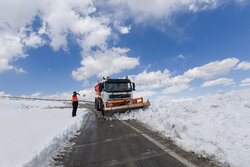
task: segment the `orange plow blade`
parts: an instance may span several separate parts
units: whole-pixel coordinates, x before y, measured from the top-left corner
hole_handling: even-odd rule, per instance
[[[104,115],[113,115],[114,113],[121,112],[119,113],[126,112],[128,110],[132,110],[136,109],[145,108],[151,105],[149,101],[143,102],[143,98],[141,97],[142,98],[129,99],[116,101],[110,102],[106,102],[106,105],[104,111]]]

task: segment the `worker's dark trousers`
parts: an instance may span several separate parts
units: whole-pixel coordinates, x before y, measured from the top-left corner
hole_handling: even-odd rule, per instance
[[[78,106],[78,101],[73,101],[72,104],[73,108],[72,113],[72,117],[76,116],[76,114]]]

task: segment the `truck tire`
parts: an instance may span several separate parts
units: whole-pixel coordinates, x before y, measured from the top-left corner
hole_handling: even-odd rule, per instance
[[[102,99],[99,104],[99,112],[100,110],[102,114],[104,117],[104,107]]]
[[[97,101],[95,97],[95,102],[94,109],[98,110],[97,109]]]
[[[95,108],[98,112],[99,110],[99,103],[96,97],[95,100]]]

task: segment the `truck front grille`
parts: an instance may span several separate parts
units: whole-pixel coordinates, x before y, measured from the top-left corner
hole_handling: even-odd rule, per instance
[[[129,94],[117,94],[115,95],[109,95],[109,98],[128,98],[132,96]]]

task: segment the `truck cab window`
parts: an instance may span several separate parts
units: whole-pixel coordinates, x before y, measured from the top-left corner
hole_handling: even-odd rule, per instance
[[[110,92],[114,92],[112,91],[117,92],[122,91],[127,92],[132,91],[131,84],[132,83],[113,83],[105,82],[105,91]]]

